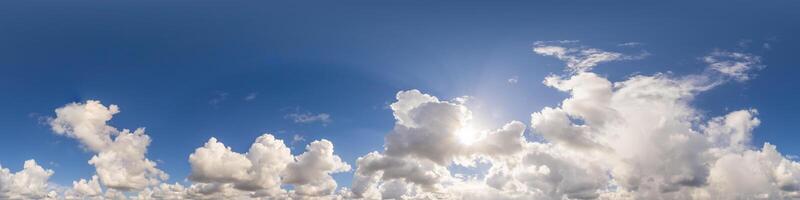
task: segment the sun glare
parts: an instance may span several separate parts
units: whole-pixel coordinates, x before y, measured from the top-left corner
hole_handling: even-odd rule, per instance
[[[456,134],[459,140],[459,142],[465,145],[470,145],[477,141],[479,139],[479,135],[477,131],[473,128],[469,126],[465,126],[456,132]]]

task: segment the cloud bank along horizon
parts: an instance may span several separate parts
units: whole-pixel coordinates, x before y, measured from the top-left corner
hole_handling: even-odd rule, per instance
[[[731,81],[746,82],[758,70],[764,68],[759,57],[748,53],[715,50],[700,59],[708,66],[700,73],[680,76],[670,74],[634,75],[616,83],[591,71],[600,63],[624,60],[644,59],[648,54],[630,55],[582,46],[574,41],[535,42],[533,49],[536,54],[554,57],[567,63],[565,73],[544,77],[543,84],[570,95],[557,106],[544,108],[531,114],[530,124],[512,121],[494,130],[478,130],[472,125],[473,115],[462,99],[444,100],[418,90],[399,91],[390,107],[396,123],[385,137],[384,148],[360,156],[355,163],[346,163],[336,154],[333,142],[323,139],[311,142],[301,154],[292,153],[285,142],[268,133],[256,138],[247,152],[236,152],[216,138],[210,138],[187,157],[192,170],[185,183],[165,183],[169,176],[145,155],[151,140],[144,128],[120,129],[107,124],[120,110],[117,105],[106,105],[96,100],[67,104],[57,109],[48,124],[55,134],[74,139],[94,157],[87,162],[95,168],[95,175],[74,181],[71,187],[52,185],[47,179],[55,172],[40,166],[33,160],[25,161],[23,170],[14,172],[0,166],[0,198],[5,199],[423,199],[785,199],[800,198],[800,164],[782,154],[771,144],[751,144],[752,132],[760,123],[755,108],[740,108],[725,115],[707,119],[690,103],[696,95]],[[340,185],[330,175],[339,173],[353,173],[352,186]],[[474,174],[453,173],[453,167],[475,168],[484,171]],[[529,126],[539,140],[530,141],[524,134]]]

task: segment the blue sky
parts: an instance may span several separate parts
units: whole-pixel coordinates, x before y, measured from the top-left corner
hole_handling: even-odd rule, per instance
[[[77,140],[54,134],[45,120],[54,116],[53,110],[71,102],[94,100],[119,105],[121,111],[108,123],[119,128],[145,127],[152,140],[146,156],[158,162],[158,168],[170,174],[169,182],[181,182],[191,173],[187,156],[214,136],[237,152],[246,152],[253,140],[266,132],[288,142],[297,134],[306,140],[288,144],[294,154],[302,153],[309,142],[325,138],[335,144],[335,152],[354,168],[356,159],[370,152],[383,150],[385,136],[396,124],[389,107],[398,91],[416,89],[445,100],[470,95],[473,114],[486,127],[497,128],[514,119],[529,125],[530,115],[546,106],[555,107],[569,95],[542,84],[545,76],[564,73],[563,61],[535,54],[531,49],[537,41],[579,40],[582,45],[629,54],[649,53],[646,58],[601,64],[593,71],[613,81],[622,81],[634,74],[652,75],[661,71],[681,75],[701,73],[706,65],[700,58],[718,49],[743,52],[759,56],[765,68],[755,71],[752,80],[725,84],[697,96],[691,103],[708,118],[741,109],[757,108],[761,122],[754,132],[753,143],[759,148],[764,141],[776,145],[782,154],[799,155],[796,108],[800,98],[800,85],[796,83],[796,55],[800,42],[796,37],[800,32],[800,3],[793,1],[710,1],[654,2],[544,1],[540,2],[418,1],[277,2],[257,1],[6,1],[0,2],[0,148],[0,165],[18,172],[26,159],[35,159],[44,167],[56,171],[49,181],[63,185],[94,175],[94,168],[86,162],[94,155],[81,148]],[[330,115],[330,122],[297,123],[291,114],[322,114]],[[340,186],[350,186],[353,171],[333,175]],[[634,42],[639,45],[619,45]]]

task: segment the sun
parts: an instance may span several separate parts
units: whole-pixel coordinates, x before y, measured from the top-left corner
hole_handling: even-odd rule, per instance
[[[470,145],[476,142],[479,138],[479,132],[470,126],[464,126],[456,132],[456,136],[457,136],[460,143],[464,145]]]

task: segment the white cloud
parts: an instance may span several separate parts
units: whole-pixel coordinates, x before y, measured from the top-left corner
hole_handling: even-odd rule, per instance
[[[177,183],[171,184],[162,183],[157,186],[146,189],[138,193],[135,199],[144,200],[177,200],[186,199],[190,196],[187,193],[187,189],[182,185]]]
[[[186,196],[179,198],[182,199],[199,199],[206,200],[229,199],[256,199],[252,196],[255,192],[249,192],[235,189],[231,183],[193,183],[182,193]],[[183,187],[174,187],[170,189],[180,189]]]
[[[167,179],[167,174],[156,168],[156,164],[145,157],[150,140],[149,136],[145,134],[143,128],[138,128],[132,132],[126,128],[121,131],[107,124],[114,114],[119,113],[119,109],[116,105],[104,106],[98,101],[90,100],[83,103],[71,103],[55,110],[57,117],[50,120],[51,129],[58,134],[77,139],[81,144],[96,154],[89,161],[95,168],[100,181],[104,186],[114,189],[126,191],[131,190],[140,190],[150,185],[156,184],[161,180]]]
[[[616,46],[620,46],[629,47],[634,47],[643,45],[642,43],[638,42],[624,42],[626,43],[621,43]]]
[[[761,123],[755,116],[756,110],[745,110],[735,111],[723,117],[712,118],[705,126],[699,120],[703,117],[689,104],[695,95],[724,82],[704,74],[673,78],[662,74],[650,76],[638,75],[621,82],[612,83],[590,72],[580,72],[566,79],[556,76],[548,78],[544,83],[560,90],[570,92],[572,97],[563,101],[560,108],[547,108],[533,116],[533,128],[554,144],[564,144],[565,150],[603,158],[601,164],[613,180],[605,185],[620,187],[615,191],[609,191],[599,196],[611,196],[624,194],[634,198],[703,199],[765,198],[780,199],[792,197],[797,194],[793,184],[798,180],[796,171],[800,169],[800,165],[783,157],[767,145],[761,151],[753,150],[750,141],[752,130]],[[746,80],[751,67],[758,64],[757,57],[746,54],[718,51],[705,59],[710,63],[709,68],[741,80]],[[742,158],[751,154],[770,154],[772,161],[758,160],[748,160],[755,166],[724,166],[728,163],[743,163]],[[780,170],[784,175],[784,182],[777,181],[771,170]],[[748,172],[744,173],[746,169],[768,169],[767,173]],[[740,180],[752,180],[758,187],[745,185]],[[585,148],[584,141],[597,144],[595,148]],[[610,150],[586,151],[602,147]],[[731,174],[736,174],[740,179],[731,179]],[[729,58],[736,61],[722,61]],[[770,163],[785,163],[780,165]]]
[[[308,113],[291,113],[286,115],[285,114],[285,118],[293,120],[293,122],[298,123],[317,123],[317,122],[322,124],[325,125],[332,123],[333,121],[330,115],[326,113],[320,113],[316,114]]]
[[[723,75],[728,76],[738,81],[745,81],[751,79],[753,74],[749,74],[752,70],[764,68],[761,64],[760,57],[751,54],[738,52],[731,52],[719,50],[716,50],[701,59],[708,64],[709,68],[722,74]]]
[[[639,55],[628,55],[616,52],[606,51],[600,49],[583,47],[584,46],[575,46],[575,42],[550,42],[540,41],[535,43],[534,44],[533,51],[538,54],[548,56],[552,56],[566,62],[568,69],[574,72],[579,72],[588,71],[597,65],[601,63],[620,60],[634,60],[641,59],[649,55],[647,52],[643,52]]]
[[[274,195],[282,192],[280,188],[282,182],[280,174],[294,159],[289,149],[282,140],[276,139],[273,135],[265,134],[256,139],[250,148],[247,154],[247,159],[254,164],[248,171],[249,180],[237,183],[236,188],[247,190],[260,190]]]
[[[263,190],[272,196],[279,195],[285,192],[280,188],[281,182],[279,175],[293,159],[288,148],[284,145],[283,141],[276,139],[271,135],[266,134],[256,139],[256,142],[251,145],[250,150],[247,154],[241,154],[233,151],[212,137],[203,147],[197,149],[190,155],[189,159],[192,170],[189,178],[195,182],[217,184],[231,184],[235,187],[247,191],[254,191]]]
[[[589,199],[596,198],[599,194],[598,190],[603,189],[609,180],[599,162],[597,158],[572,152],[565,148],[543,143],[528,143],[525,147],[525,151],[511,159],[493,162],[492,166],[489,170],[485,182],[488,186],[504,192],[509,196],[521,195],[530,196],[538,196],[538,199],[561,199],[565,197],[571,199]]]
[[[464,105],[442,100],[415,90],[402,91],[397,94],[397,101],[391,105],[397,120],[394,130],[386,136],[386,148],[385,153],[374,152],[359,158],[357,162],[358,167],[354,176],[352,192],[354,196],[368,199],[391,198],[396,197],[413,198],[478,199],[484,198],[497,199],[526,199],[565,195],[572,198],[597,196],[596,190],[603,187],[606,181],[605,172],[600,167],[590,164],[596,162],[577,154],[565,154],[552,145],[526,142],[523,134],[526,126],[519,122],[510,122],[500,129],[488,132],[477,131],[474,143],[463,143],[460,138],[471,119],[471,113]],[[460,178],[452,175],[448,168],[453,164],[470,166],[471,159],[486,158],[493,164],[485,180],[475,180]]]
[[[284,183],[295,185],[295,194],[302,196],[319,196],[332,195],[337,186],[336,182],[329,174],[349,171],[351,167],[337,156],[333,154],[333,145],[330,141],[324,140],[311,142],[306,148],[306,152],[296,157],[296,162],[289,163],[285,171],[283,171],[284,177]]]
[[[235,182],[244,180],[248,178],[247,170],[251,168],[253,164],[248,160],[246,156],[232,151],[230,148],[225,146],[215,138],[211,137],[203,147],[197,149],[189,157],[189,162],[192,168],[192,172],[188,179],[200,182]]]
[[[789,160],[779,153],[774,145],[767,143],[760,150],[754,149],[750,149],[735,153],[727,153],[722,155],[712,164],[710,172],[708,190],[701,194],[711,197],[722,199],[752,199],[756,198],[771,199],[793,199],[800,198],[800,163]]]
[[[65,135],[69,137],[77,139],[90,150],[95,151],[100,151],[106,148],[112,142],[111,135],[118,130],[106,124],[111,119],[113,115],[119,113],[119,108],[115,105],[111,105],[107,107],[103,105],[98,101],[93,101],[89,100],[85,104],[77,103],[72,103],[60,108],[56,109],[57,118],[50,120],[50,125],[57,134]]]
[[[298,134],[294,134],[292,138],[291,144],[293,145],[294,144],[300,142],[305,141],[305,138],[302,136]]]
[[[24,166],[22,170],[14,173],[11,173],[9,169],[0,166],[0,199],[51,199],[55,197],[53,191],[48,188],[48,179],[55,173],[51,170],[45,169],[37,164],[35,160],[28,160],[24,162]]]
[[[558,108],[545,107],[542,111],[532,114],[531,118],[532,118],[531,126],[536,132],[540,134],[546,139],[554,144],[567,146],[571,148],[582,149],[596,149],[602,146],[596,142],[587,125],[573,125],[566,112]]]
[[[397,92],[397,101],[390,106],[397,121],[393,130],[386,136],[385,153],[373,152],[356,160],[358,167],[354,176],[352,193],[355,197],[372,198],[387,198],[400,196],[409,197],[414,196],[423,198],[446,189],[446,181],[454,179],[447,167],[453,163],[470,166],[473,158],[482,156],[501,157],[522,151],[524,138],[522,137],[525,127],[521,122],[511,122],[499,130],[488,132],[473,130],[468,124],[473,114],[459,101],[441,101],[435,97],[415,90]],[[474,137],[471,142],[464,142],[464,137]],[[399,191],[406,191],[407,194],[399,195]]]
[[[512,122],[505,124],[502,128],[495,130],[476,139],[476,141],[468,146],[467,151],[474,154],[486,155],[492,157],[510,155],[522,151],[525,144],[525,139],[523,135],[526,127],[523,123],[516,121],[512,121]]]
[[[519,77],[518,76],[514,76],[508,79],[507,80],[508,83],[510,84],[514,84],[518,83],[519,79]]]
[[[564,143],[577,148],[566,148],[569,150],[602,157],[607,161],[608,172],[622,188],[636,191],[640,198],[654,198],[665,192],[679,191],[684,187],[695,187],[703,185],[707,176],[706,161],[702,154],[706,147],[705,138],[692,129],[692,120],[698,116],[688,103],[697,90],[693,85],[661,75],[651,76],[635,76],[625,81],[612,84],[596,84],[608,81],[590,72],[583,72],[567,79],[558,79],[546,82],[551,86],[571,93],[572,97],[563,101],[560,109],[572,118],[583,120],[583,125],[575,125],[571,119],[566,121],[562,113],[561,120],[548,120],[542,122],[551,124],[534,124],[534,128],[552,126],[579,127],[572,132],[545,128],[536,130],[556,144]],[[546,107],[543,113],[548,113]],[[587,147],[584,143],[592,144]]]
[[[381,180],[388,181],[395,180],[415,184],[427,190],[434,190],[439,186],[439,182],[443,179],[450,176],[450,172],[445,167],[438,165],[432,161],[398,157],[387,156],[377,152],[370,153],[357,159],[357,169],[354,176],[353,183],[353,191],[357,197],[368,197],[379,198],[382,196],[378,189]]]
[[[582,49],[568,48],[560,46],[536,45],[533,49],[535,53],[555,57],[566,62],[569,68],[574,71],[585,71],[590,69],[600,63],[621,59],[622,55],[621,53],[613,52],[608,52],[597,49]]]
[[[702,127],[702,131],[706,134],[711,144],[718,147],[734,148],[738,150],[743,150],[747,148],[750,143],[752,136],[752,132],[756,127],[760,125],[760,120],[755,117],[757,110],[753,109],[741,110],[732,112],[722,117],[716,117],[710,120],[707,124]]]
[[[198,191],[193,194],[199,198],[220,196],[243,195],[253,197],[277,198],[281,197],[312,198],[332,195],[338,185],[329,174],[349,171],[350,167],[337,156],[333,154],[333,144],[326,140],[314,141],[306,147],[307,151],[299,156],[292,156],[289,149],[282,140],[276,139],[273,135],[265,134],[256,139],[246,154],[241,154],[233,151],[214,138],[210,139],[204,146],[197,149],[190,156],[190,163],[192,167],[190,179],[200,185],[192,185],[189,190]],[[285,191],[281,186],[285,184],[290,184],[294,186],[294,191]]]
[[[102,197],[103,193],[97,176],[95,175],[89,180],[81,179],[78,181],[73,181],[73,185],[72,190],[65,191],[65,197],[68,199],[98,199]]]
[[[410,156],[422,159],[427,159],[442,165],[448,164],[462,149],[458,137],[455,133],[466,125],[467,121],[471,119],[471,112],[464,106],[458,103],[453,103],[445,101],[440,101],[416,90],[398,92],[397,97],[398,101],[390,106],[395,112],[395,118],[404,120],[398,120],[394,129],[386,137],[386,154],[394,156]]]

